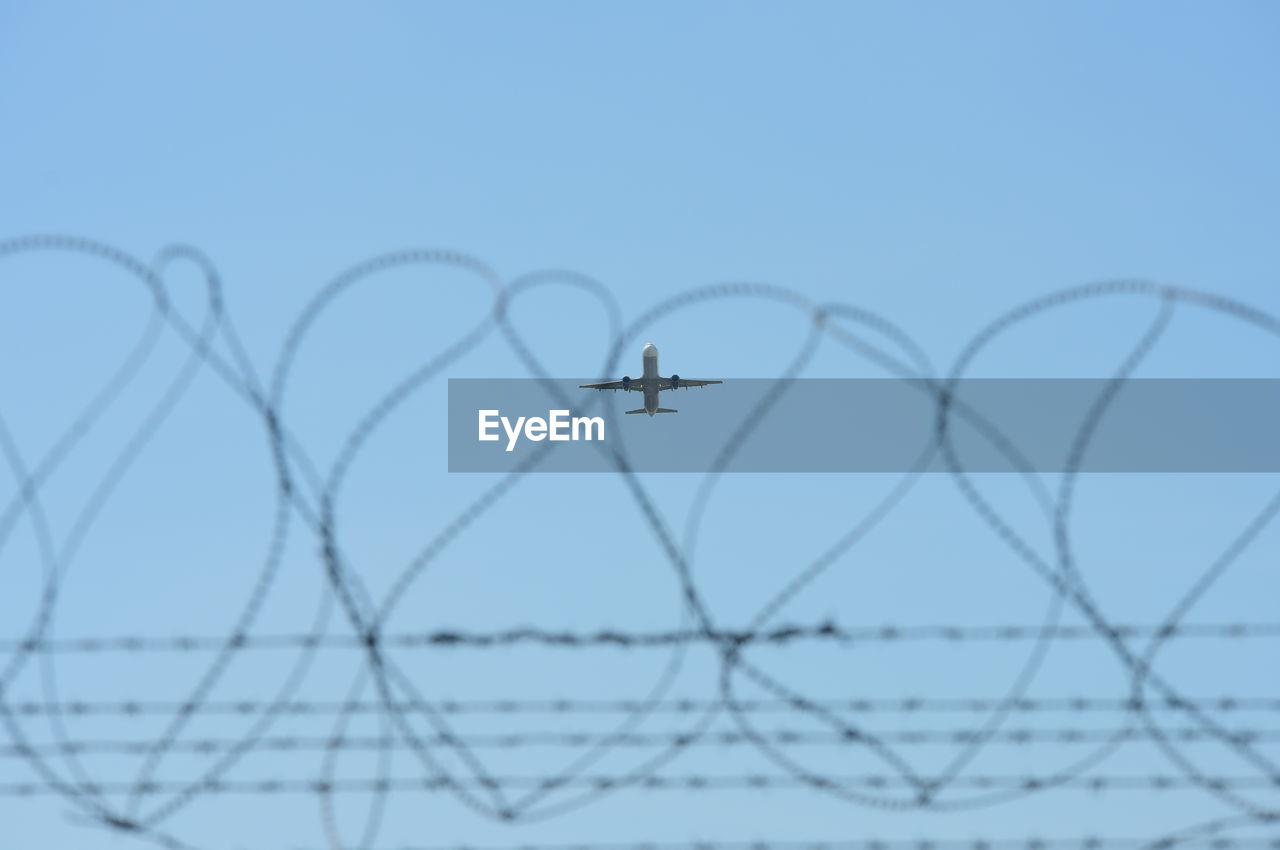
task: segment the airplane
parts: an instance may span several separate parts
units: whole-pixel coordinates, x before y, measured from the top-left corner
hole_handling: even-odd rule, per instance
[[[647,413],[651,417],[657,413],[674,413],[678,410],[659,407],[659,393],[664,390],[704,386],[724,383],[720,380],[700,380],[686,379],[674,374],[668,378],[659,376],[658,371],[658,351],[652,343],[647,343],[642,350],[643,373],[641,378],[633,379],[627,375],[618,381],[579,385],[582,389],[640,391],[644,393],[644,408],[626,411],[627,414]]]

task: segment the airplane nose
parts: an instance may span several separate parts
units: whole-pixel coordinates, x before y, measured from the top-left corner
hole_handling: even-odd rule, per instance
[[[657,357],[658,353],[656,347],[651,343],[647,343],[642,350],[642,357]]]

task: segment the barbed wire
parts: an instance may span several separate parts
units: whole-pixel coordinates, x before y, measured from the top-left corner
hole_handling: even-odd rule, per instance
[[[678,746],[701,747],[726,747],[753,743],[754,738],[738,731],[705,732],[700,735],[682,732],[619,733],[601,735],[587,732],[531,731],[487,734],[459,734],[454,739],[444,736],[423,737],[427,746],[444,747],[459,743],[472,748],[511,749],[526,747],[580,747],[598,743],[613,747],[645,748]],[[1109,728],[1007,728],[985,737],[988,742],[1021,745],[1041,743],[1094,743],[1119,739],[1126,741],[1151,740],[1156,736],[1150,730],[1133,727]],[[266,736],[255,742],[255,751],[300,752],[320,750],[366,750],[397,749],[403,744],[392,736],[303,737],[305,736]],[[67,753],[139,755],[150,751],[151,739],[114,739],[61,741],[56,743],[0,746],[0,758]],[[968,743],[985,736],[980,728],[948,730],[930,729],[869,730],[865,733],[888,743],[909,745]],[[839,747],[861,744],[862,736],[843,736],[832,733],[781,729],[762,732],[767,739],[780,744]],[[231,751],[239,745],[239,738],[188,738],[173,744],[173,752],[207,754]],[[1280,742],[1280,729],[1233,728],[1229,734],[1243,743]],[[1214,736],[1199,727],[1164,728],[1163,734],[1171,740],[1189,742],[1214,740]]]
[[[388,647],[476,648],[481,649],[530,644],[548,648],[667,648],[679,644],[778,645],[814,641],[846,643],[940,640],[953,642],[1034,640],[1044,637],[1059,640],[1089,640],[1106,639],[1088,626],[1080,625],[1044,627],[1032,625],[891,625],[855,627],[826,622],[815,625],[782,625],[763,631],[721,630],[709,633],[691,630],[631,631],[608,629],[586,632],[526,627],[483,632],[442,629],[428,632],[380,634],[377,641]],[[65,638],[49,641],[0,641],[0,651],[83,653],[219,651],[227,647],[228,637],[183,635],[161,636],[130,635],[126,636]],[[1280,637],[1280,623],[1258,622],[1226,622],[1164,625],[1119,624],[1111,626],[1111,634],[1120,638],[1238,639]],[[237,635],[229,641],[236,650],[273,649],[365,649],[368,640],[356,636],[300,634]]]
[[[166,248],[152,264],[91,240],[53,236],[0,241],[0,261],[22,255],[72,254],[103,263],[138,281],[150,297],[149,322],[128,355],[43,454],[28,458],[0,418],[0,459],[15,485],[0,509],[0,549],[24,522],[31,529],[40,588],[29,621],[0,643],[0,754],[31,774],[30,781],[0,783],[0,797],[54,796],[95,824],[174,850],[194,847],[174,834],[170,821],[195,801],[212,795],[314,793],[321,796],[321,823],[331,848],[370,847],[378,835],[389,794],[437,791],[496,823],[527,823],[564,814],[625,790],[803,790],[887,812],[989,807],[1052,790],[1198,790],[1229,814],[1154,842],[1233,841],[1227,830],[1271,826],[1279,819],[1280,758],[1265,746],[1280,734],[1264,722],[1231,725],[1224,714],[1280,711],[1280,696],[1196,696],[1156,660],[1186,640],[1235,642],[1280,637],[1280,621],[1192,620],[1197,604],[1280,514],[1280,494],[1257,511],[1155,622],[1122,622],[1106,616],[1077,561],[1073,528],[1078,468],[1121,388],[1162,341],[1176,313],[1201,309],[1280,340],[1280,320],[1253,307],[1208,293],[1131,280],[1076,287],[1016,306],[975,335],[946,374],[936,371],[915,340],[882,317],[850,304],[818,304],[786,287],[740,282],[701,287],[664,300],[626,325],[608,287],[575,272],[542,272],[506,281],[483,262],[451,250],[413,250],[373,257],[329,281],[297,315],[268,376],[259,375],[227,312],[221,278],[209,258],[189,247]],[[552,447],[546,443],[443,520],[379,594],[344,539],[346,485],[371,440],[426,386],[491,334],[503,338],[531,377],[547,382],[548,374],[512,317],[511,304],[550,284],[568,285],[596,300],[609,322],[609,346],[600,373],[616,375],[621,352],[658,322],[691,308],[732,299],[759,301],[800,320],[807,334],[778,377],[778,387],[737,424],[698,488],[681,534],[670,525],[619,445],[602,448],[637,513],[628,532],[651,539],[677,584],[682,625],[664,630],[517,627],[480,631],[454,627],[391,632],[386,626],[422,574],[537,469]],[[269,538],[243,603],[224,634],[59,637],[54,630],[71,567],[120,484],[204,370],[216,378],[268,441],[274,488]],[[932,406],[936,427],[918,465],[814,559],[791,564],[784,584],[734,628],[724,626],[695,574],[704,513],[737,447],[771,414],[789,379],[804,373],[820,343],[837,345],[888,376],[908,380]],[[1046,516],[1053,538],[1049,550],[1030,544],[968,474],[951,438],[959,422],[976,430],[1013,468],[1024,469],[1019,448],[954,392],[976,357],[1009,329],[1070,304],[1116,297],[1146,300],[1153,315],[1075,431],[1067,468],[1056,490],[1026,475],[1026,499]],[[941,459],[962,498],[1013,559],[1050,590],[1051,605],[1036,624],[784,622],[787,608],[898,507],[932,459]],[[318,322],[347,294],[386,271],[449,268],[493,301],[488,312],[408,370],[359,416],[328,466],[309,455],[287,407],[293,376]],[[1025,654],[1005,693],[995,697],[816,698],[767,668],[757,649],[776,647],[908,643],[1022,643]],[[403,650],[489,650],[521,647],[539,650],[668,650],[668,663],[643,698],[455,700],[441,697],[438,683],[407,674]],[[45,492],[104,413],[136,378],[165,333],[184,351],[161,393],[98,480],[69,524],[50,521]],[[63,697],[56,664],[63,655],[205,653],[180,698],[106,700]],[[290,544],[301,536],[317,546],[326,591],[311,630],[272,634],[263,614]],[[1033,697],[1032,685],[1059,641],[1100,643],[1125,683],[1117,696]],[[993,744],[1089,744],[1034,773],[970,773],[977,755]],[[266,693],[235,701],[217,696],[237,662],[249,651],[292,650],[288,668]],[[669,773],[676,758],[709,745],[756,751],[777,772]],[[575,720],[602,714],[613,725],[605,729],[458,731],[462,714],[512,718],[538,714]],[[301,683],[330,650],[350,650],[363,662],[335,699],[300,699]],[[315,752],[319,777],[238,778],[231,774],[252,753]],[[562,765],[542,765],[537,775],[502,773],[478,751],[550,746],[576,750]],[[714,649],[715,696],[674,698],[674,684],[693,646]],[[198,270],[206,286],[204,314],[188,318],[167,291],[166,270],[183,261]],[[1149,742],[1172,773],[1100,773],[1100,766],[1133,740]],[[926,713],[983,715],[961,729],[868,728],[861,715],[900,717]],[[82,717],[158,718],[160,727],[122,737],[85,736],[71,727]],[[1052,712],[1107,715],[1107,728],[1007,726],[1012,716]],[[346,791],[370,796],[360,840],[349,842],[342,834],[332,798]],[[883,772],[815,769],[797,754],[802,747],[850,751]],[[82,755],[139,755],[134,775],[102,782]],[[954,747],[943,768],[926,773],[900,749],[925,744]],[[273,733],[276,723],[311,715],[333,724],[328,736]],[[377,753],[375,776],[343,775],[337,752]],[[192,724],[211,715],[248,720],[238,735],[193,733]],[[625,747],[646,752],[629,770],[601,766],[606,756]],[[679,715],[689,728],[642,731],[641,724],[658,715]],[[14,687],[29,670],[38,676],[39,699],[18,699]],[[170,758],[178,754],[211,756],[193,770],[173,771]],[[418,775],[392,775],[391,753],[411,759]],[[358,734],[347,727],[361,716],[380,722],[378,735]],[[786,729],[761,725],[770,714],[784,717]],[[1223,773],[1214,759],[1231,757],[1233,772]]]
[[[1081,838],[974,838],[961,840],[928,838],[843,840],[839,841],[775,840],[660,842],[578,842],[558,844],[523,844],[516,846],[495,846],[464,844],[424,846],[405,845],[389,846],[384,850],[677,850],[1109,850],[1113,848],[1143,848],[1153,846],[1149,840],[1117,837],[1086,836]],[[1207,847],[1219,850],[1275,850],[1280,847],[1280,838],[1246,838],[1223,836],[1196,843],[1177,844],[1186,847]]]
[[[757,774],[663,776],[651,774],[638,779],[628,775],[582,775],[569,778],[537,776],[489,776],[482,779],[433,778],[427,777],[355,778],[328,780],[278,778],[234,780],[206,780],[199,783],[204,794],[361,794],[397,791],[457,791],[457,786],[547,790],[572,789],[610,790],[621,787],[666,791],[707,791],[809,789],[816,783],[838,787],[861,787],[870,789],[915,788],[909,778],[885,774],[809,777]],[[1171,791],[1199,788],[1199,780],[1179,775],[1130,776],[1126,775],[1081,776],[1053,783],[1041,776],[992,775],[972,774],[956,778],[957,786],[975,789],[1012,789],[1033,791],[1052,786],[1096,792],[1124,790]],[[130,780],[115,782],[94,782],[80,789],[95,794],[113,795],[138,793],[146,796],[184,792],[190,783],[182,780],[149,781],[140,785]],[[1276,787],[1269,779],[1255,776],[1214,776],[1209,779],[1219,789],[1264,789]],[[41,783],[0,783],[0,796],[60,795],[63,789]]]
[[[1006,704],[1015,713],[1047,712],[1090,713],[1106,712],[1181,711],[1189,707],[1220,712],[1280,712],[1280,698],[1243,696],[1220,697],[1136,700],[1087,697],[1021,698],[1012,704],[997,698],[957,698],[909,697],[882,699],[834,699],[809,701],[814,708],[863,714],[868,713],[912,714],[965,712],[984,713]],[[791,713],[795,707],[791,701],[742,699],[731,702],[701,699],[673,699],[664,701],[565,699],[531,700],[457,700],[445,698],[434,701],[402,701],[391,704],[391,709],[405,714],[433,710],[443,714],[632,714],[645,707],[652,714],[698,715],[723,711],[737,713]],[[94,702],[71,698],[61,703],[13,702],[10,707],[14,714],[33,716],[54,713],[89,716],[102,715],[144,716],[195,713],[196,707],[190,703],[136,701]],[[248,699],[204,702],[199,708],[201,714],[254,714],[273,708],[280,715],[378,714],[388,709],[385,703],[364,701],[338,702],[295,700],[279,703]]]

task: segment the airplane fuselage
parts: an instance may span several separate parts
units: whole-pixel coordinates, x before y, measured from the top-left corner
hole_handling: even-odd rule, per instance
[[[655,415],[659,407],[659,398],[660,392],[657,348],[650,343],[645,345],[642,354],[643,369],[642,373],[644,410],[651,417]]]

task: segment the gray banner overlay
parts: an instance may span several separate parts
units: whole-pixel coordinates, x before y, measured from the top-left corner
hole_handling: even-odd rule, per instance
[[[949,384],[902,379],[726,379],[723,385],[661,392],[661,404],[678,413],[624,414],[644,405],[641,392],[579,390],[577,385],[594,379],[450,379],[448,393],[448,468],[450,472],[614,472],[622,466],[640,472],[858,472],[949,471],[954,463],[969,472],[1280,472],[1280,379],[1136,379],[1118,383],[1100,379],[968,379]],[[486,415],[490,440],[480,440],[481,411],[497,411]]]

